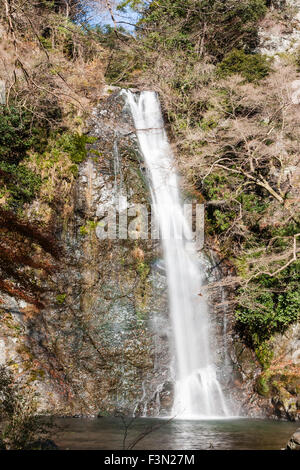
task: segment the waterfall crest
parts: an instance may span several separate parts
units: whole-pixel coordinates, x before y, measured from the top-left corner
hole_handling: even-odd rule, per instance
[[[149,172],[153,205],[160,229],[163,247],[167,277],[170,313],[174,335],[174,344],[176,352],[176,382],[173,415],[177,417],[192,418],[207,418],[225,416],[230,414],[220,385],[218,381],[212,353],[210,348],[208,308],[204,296],[200,295],[204,275],[201,269],[197,252],[193,243],[185,241],[193,238],[186,220],[180,198],[179,186],[172,153],[165,130],[159,100],[155,92],[147,91],[136,94],[126,90],[127,101],[130,107],[137,133],[140,148]]]

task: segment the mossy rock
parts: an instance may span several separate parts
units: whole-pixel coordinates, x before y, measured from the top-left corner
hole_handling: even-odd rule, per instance
[[[260,375],[257,380],[256,383],[256,387],[255,387],[258,394],[264,397],[269,397],[271,394],[271,392],[268,378],[266,376],[262,375]]]
[[[289,392],[290,393],[294,395],[300,395],[300,377],[295,375],[290,377],[286,385],[286,388]]]

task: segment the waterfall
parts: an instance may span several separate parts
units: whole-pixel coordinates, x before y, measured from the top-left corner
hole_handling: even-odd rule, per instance
[[[229,412],[222,390],[217,378],[216,371],[210,346],[208,309],[204,296],[200,295],[204,276],[196,249],[192,241],[192,235],[186,219],[181,201],[177,175],[174,166],[174,160],[165,130],[159,100],[155,92],[146,91],[136,94],[126,90],[125,94],[130,107],[137,133],[140,148],[148,170],[154,209],[159,225],[162,241],[167,276],[170,312],[173,330],[176,355],[176,382],[173,415],[177,417],[192,418],[204,418],[228,416]]]

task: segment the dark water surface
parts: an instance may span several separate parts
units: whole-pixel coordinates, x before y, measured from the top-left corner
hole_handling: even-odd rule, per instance
[[[137,436],[151,426],[162,425],[142,439],[133,449],[140,450],[197,450],[213,448],[220,450],[279,450],[285,446],[289,438],[300,424],[267,420],[254,420],[244,419],[200,421],[182,420],[175,420],[169,421],[160,419],[138,418],[133,423],[128,434],[127,445]],[[117,450],[122,448],[124,429],[121,419],[117,418],[84,419],[71,418],[59,418],[54,421],[60,428],[55,440],[61,449],[100,450]]]

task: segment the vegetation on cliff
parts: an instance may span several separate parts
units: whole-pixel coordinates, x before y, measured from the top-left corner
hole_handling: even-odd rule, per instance
[[[6,88],[6,102],[0,106],[0,228],[0,276],[1,290],[35,304],[41,306],[40,295],[43,289],[35,274],[42,270],[46,276],[54,268],[57,249],[57,238],[52,234],[61,228],[57,220],[57,210],[63,206],[62,217],[67,217],[68,209],[72,204],[72,187],[77,174],[77,166],[86,156],[86,144],[92,140],[84,134],[83,123],[92,104],[97,102],[103,80],[103,63],[106,54],[92,34],[75,23],[86,14],[77,1],[67,2],[56,1],[30,2],[0,0],[0,50],[1,56],[0,77]]]
[[[36,397],[27,389],[14,381],[11,371],[3,365],[0,368],[0,450],[27,450],[52,449],[56,448],[55,444],[51,441],[47,439],[50,435],[53,425],[49,422],[43,422],[40,417],[35,415],[36,409]]]

